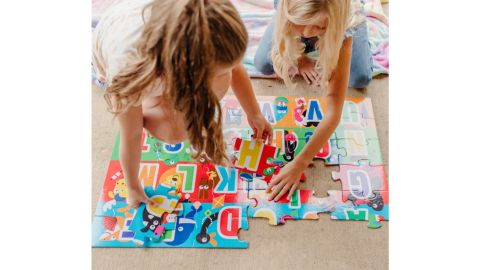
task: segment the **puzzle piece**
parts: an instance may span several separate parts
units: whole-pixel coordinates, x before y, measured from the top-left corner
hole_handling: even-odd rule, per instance
[[[220,208],[216,209],[209,204],[205,204],[205,209],[196,219],[196,223],[199,225],[194,235],[193,247],[204,247],[217,248],[221,247],[240,248],[244,248],[248,247],[248,243],[238,239],[238,231],[241,229],[248,230],[247,211],[247,205],[226,204]]]
[[[364,200],[372,197],[375,191],[388,191],[387,179],[383,165],[373,166],[369,165],[368,161],[362,160],[359,165],[340,165],[340,171],[332,171],[332,178],[335,180],[340,180],[342,184],[342,199],[344,202],[352,198],[359,200]]]
[[[143,204],[139,207],[130,227],[131,230],[135,232],[135,238],[139,241],[148,241],[148,239],[159,238],[163,235],[164,228],[161,224],[165,213],[170,213],[174,211],[181,196],[176,195],[176,188],[174,187],[161,184],[154,190],[150,187],[146,187],[145,190],[146,195],[158,205],[155,206]]]
[[[181,161],[185,162],[186,161],[195,161],[191,156],[191,146],[189,142],[183,142],[176,144],[168,144],[157,140],[153,145],[153,150],[156,156],[157,160],[161,161],[168,165],[174,165]]]
[[[348,155],[344,156],[339,156],[339,164],[350,164],[354,165],[358,164],[362,160],[369,160],[370,165],[382,165],[383,161],[381,156],[380,147],[379,141],[374,139],[372,140],[368,140],[366,144],[359,145],[355,141],[347,139],[338,139],[337,142],[337,147],[340,149],[345,149]]]
[[[364,220],[368,221],[368,227],[373,228],[377,228],[381,227],[379,221],[389,219],[389,214],[388,191],[382,191],[374,192],[374,197],[364,200],[358,200],[352,201],[348,200],[344,202],[342,199],[342,191],[334,191],[330,190],[328,192],[330,200],[334,202],[334,211],[330,212],[331,219],[342,220]]]
[[[325,164],[328,165],[338,165],[340,164],[340,160],[343,160],[346,156],[347,158],[347,151],[344,146],[339,147],[339,146],[336,139],[330,139],[330,150],[331,152],[328,158],[325,159]]]
[[[234,166],[238,169],[244,172],[254,173],[270,178],[273,174],[275,169],[275,165],[270,162],[277,157],[278,153],[278,148],[276,147],[264,144],[261,140],[246,140],[237,138],[235,145],[235,151],[238,151],[238,159],[234,161]]]
[[[296,190],[293,195],[290,201],[286,200],[287,194],[286,194],[276,202],[272,201],[268,201],[268,194],[263,190],[256,190],[254,191],[249,191],[249,198],[251,199],[251,203],[248,209],[248,217],[260,217],[267,218],[270,225],[275,225],[284,224],[289,219],[318,219],[318,213],[332,211],[334,204],[328,197],[324,198],[313,197],[314,193],[313,190]]]

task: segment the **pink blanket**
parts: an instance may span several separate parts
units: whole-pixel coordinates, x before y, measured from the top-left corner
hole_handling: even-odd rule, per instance
[[[251,77],[266,77],[254,68],[253,59],[260,40],[264,32],[274,13],[273,0],[231,0],[239,12],[249,34],[249,44],[244,58],[243,63],[248,72]],[[367,15],[367,23],[369,31],[369,40],[374,61],[374,76],[380,74],[388,74],[389,61],[388,52],[388,42],[389,38],[388,29],[388,18],[384,13],[381,5],[380,0],[365,0],[365,11]],[[102,13],[111,5],[122,0],[92,0],[92,29],[95,27]]]

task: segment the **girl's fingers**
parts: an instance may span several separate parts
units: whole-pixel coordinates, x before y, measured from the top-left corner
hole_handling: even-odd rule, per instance
[[[301,72],[301,74],[306,82],[309,84],[310,84],[310,82],[308,78],[307,77],[305,72]]]
[[[254,138],[258,139],[262,139],[264,130],[262,129],[264,128],[260,128],[257,130],[256,137]]]
[[[274,178],[268,183],[266,191],[267,193],[271,191],[273,186],[277,183],[279,183],[277,182],[281,179],[277,176],[276,177],[272,177]]]
[[[271,195],[270,195],[268,200],[270,201],[271,200],[275,197],[286,184],[286,181],[283,181],[283,178],[282,181],[281,181],[276,185],[274,190],[273,190]]]
[[[275,198],[274,200],[277,201],[285,194],[286,194],[291,186],[290,182],[289,184],[285,185],[282,189],[280,193],[278,193],[278,194]]]
[[[316,81],[314,77],[310,72],[306,72],[306,75],[309,79],[311,83],[310,84],[314,83]]]
[[[295,183],[295,184],[291,186],[289,193],[287,197],[287,198],[290,202],[292,195],[293,197],[293,194],[297,188],[298,186],[298,182]]]

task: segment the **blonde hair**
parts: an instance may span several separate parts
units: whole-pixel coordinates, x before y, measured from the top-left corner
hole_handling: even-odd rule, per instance
[[[316,43],[315,46],[320,55],[315,64],[315,67],[321,76],[321,86],[326,87],[330,78],[331,74],[336,67],[338,62],[340,48],[342,47],[345,31],[351,22],[351,17],[350,0],[280,0],[275,23],[274,36],[274,44],[271,54],[274,69],[278,76],[280,76],[288,87],[293,88],[297,85],[292,83],[292,78],[289,74],[289,69],[293,67],[298,68],[298,60],[304,51],[305,46],[300,40],[300,35],[293,29],[293,24],[302,25],[307,25],[317,19],[320,12],[324,12],[328,20],[328,25],[324,34]]]
[[[227,0],[155,0],[143,10],[145,19],[145,11],[149,11],[149,18],[145,23],[143,32],[136,46],[135,61],[113,78],[112,83],[107,89],[105,96],[109,110],[116,115],[123,112],[132,106],[137,106],[157,79],[161,78],[164,84],[165,94],[173,101],[174,109],[184,113],[188,138],[195,150],[193,157],[197,158],[203,151],[216,163],[221,163],[228,160],[225,150],[225,144],[223,139],[220,102],[211,88],[211,83],[216,65],[230,65],[241,59],[247,47],[248,35],[238,13],[231,3]]]

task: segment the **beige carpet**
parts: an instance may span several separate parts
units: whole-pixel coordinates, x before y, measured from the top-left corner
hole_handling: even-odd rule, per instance
[[[337,270],[388,269],[388,222],[382,222],[383,227],[375,230],[367,228],[367,221],[331,221],[328,213],[322,213],[318,221],[289,221],[283,226],[269,226],[266,219],[249,219],[249,231],[240,231],[240,238],[249,242],[249,248],[241,250],[233,249],[183,249],[179,248],[161,249],[116,249],[100,248],[92,249],[92,269],[230,269],[333,269]],[[113,146],[115,135],[119,130],[111,115],[106,111],[102,91],[94,87],[92,94],[92,214],[98,200]],[[388,77],[373,79],[366,90],[348,89],[348,96],[363,96],[372,98],[383,159],[388,173]],[[315,168],[308,169],[306,173],[308,180],[299,188],[310,188],[315,190],[317,196],[325,196],[328,189],[341,189],[341,184],[331,180],[331,171],[338,170],[338,166],[325,167],[322,161],[315,161]],[[280,81],[274,80],[254,79],[253,83],[256,95],[322,95],[317,89],[300,82],[295,91],[288,90]]]

